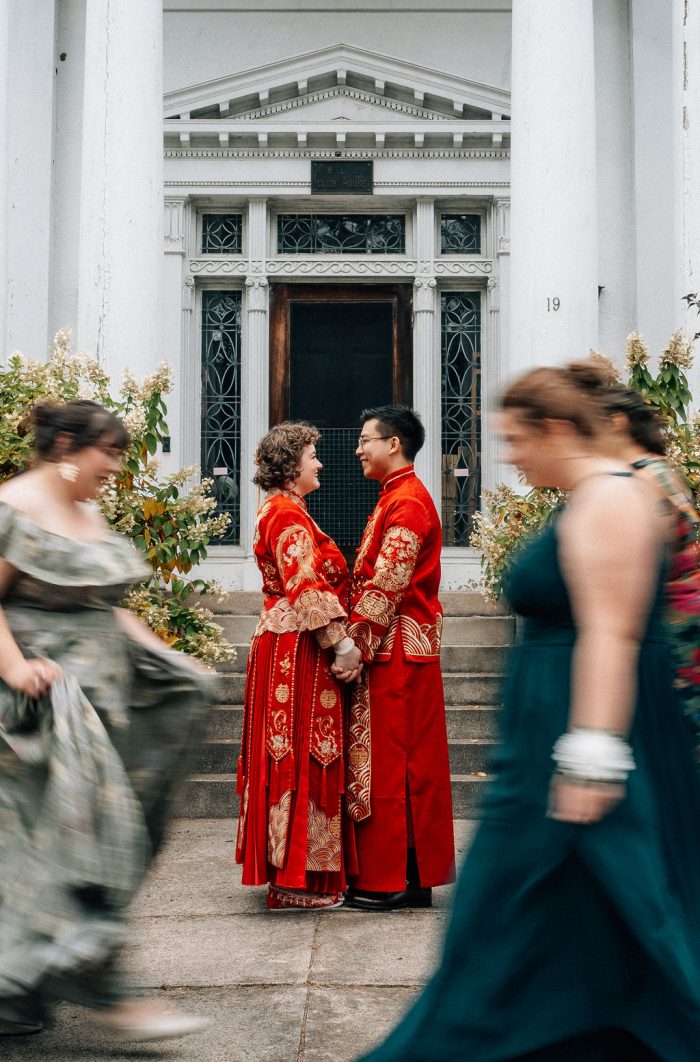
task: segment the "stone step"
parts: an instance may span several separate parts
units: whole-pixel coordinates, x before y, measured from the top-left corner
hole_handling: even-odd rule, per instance
[[[178,811],[177,816],[191,819],[202,818],[230,818],[238,815],[238,797],[235,790],[235,778],[233,774],[192,775],[186,784]],[[455,774],[451,777],[454,818],[459,819],[473,818],[477,815],[488,776],[480,774]],[[231,828],[235,833],[235,824]]]
[[[492,705],[500,703],[502,678],[501,674],[446,672],[443,677],[446,704],[452,705],[469,704]],[[228,673],[219,676],[215,694],[216,703],[236,705],[244,702],[245,675],[238,673]]]
[[[508,615],[445,616],[442,641],[445,645],[504,646],[511,644],[514,632],[514,619]],[[257,617],[252,615],[222,615],[217,617],[217,622],[221,624],[225,637],[234,644],[245,643],[251,641],[257,622]]]
[[[449,742],[450,771],[459,774],[472,774],[487,771],[496,745],[493,740],[481,738],[461,738]],[[232,738],[205,742],[198,748],[194,772],[196,776],[217,775],[235,771],[240,750],[240,740]]]
[[[441,655],[441,665],[443,672],[498,673],[504,670],[508,647],[501,645],[443,645]],[[221,674],[245,673],[250,647],[249,643],[235,645],[236,659],[228,663],[216,665]]]
[[[503,604],[492,604],[478,591],[445,591],[439,596],[446,616],[490,616],[507,614]],[[234,591],[229,593],[225,601],[206,601],[207,605],[218,615],[256,615],[262,607],[263,595],[258,591]]]
[[[464,705],[456,705],[446,707],[447,734],[450,741],[464,740],[472,738],[496,740],[498,731],[498,706]],[[205,737],[207,741],[219,741],[232,740],[238,743],[241,737],[243,710],[242,705],[215,705],[210,708],[208,716]]]

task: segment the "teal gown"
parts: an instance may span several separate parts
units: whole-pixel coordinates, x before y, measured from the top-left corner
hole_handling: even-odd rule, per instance
[[[669,1062],[696,1062],[700,1057],[700,790],[685,722],[672,701],[671,668],[662,617],[663,587],[661,579],[641,649],[636,710],[630,738],[637,767],[629,777],[626,798],[604,820],[590,826],[557,822],[546,816],[554,742],[568,726],[572,651],[576,635],[567,589],[558,562],[556,520],[516,560],[509,579],[508,596],[515,611],[525,617],[523,633],[510,658],[501,717],[502,741],[481,821],[460,876],[441,964],[419,999],[390,1036],[364,1062],[536,1062],[623,1062],[659,1059]]]

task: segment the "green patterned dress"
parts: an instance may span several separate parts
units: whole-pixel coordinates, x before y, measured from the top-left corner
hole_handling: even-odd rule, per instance
[[[128,540],[111,532],[96,542],[78,542],[46,531],[11,506],[0,502],[0,554],[17,572],[2,603],[11,631],[25,656],[53,659],[65,672],[46,697],[32,701],[0,682],[0,999],[15,996],[67,998],[96,1008],[114,1002],[125,994],[115,957],[124,940],[124,909],[134,895],[161,840],[173,793],[186,771],[204,702],[207,683],[178,652],[153,650],[131,640],[118,626],[114,611],[129,586],[144,580],[150,570]]]

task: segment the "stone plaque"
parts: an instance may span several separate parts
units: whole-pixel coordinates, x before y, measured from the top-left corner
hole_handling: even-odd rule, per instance
[[[373,193],[373,161],[340,160],[342,161],[311,161],[311,194],[351,194],[364,195]]]

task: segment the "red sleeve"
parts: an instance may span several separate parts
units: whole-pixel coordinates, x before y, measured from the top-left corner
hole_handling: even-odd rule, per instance
[[[313,630],[322,647],[333,645],[345,635],[345,628],[337,621],[345,619],[346,614],[336,594],[325,578],[323,560],[317,545],[315,525],[306,512],[295,506],[293,511],[286,507],[276,507],[269,515],[265,532],[269,549],[275,560],[287,599],[294,610],[298,631]]]
[[[392,621],[406,589],[410,584],[421,547],[430,527],[429,515],[421,502],[413,497],[398,501],[386,510],[381,544],[371,579],[365,582],[361,593],[352,610],[350,621],[349,633],[361,649],[365,663],[371,662]]]

